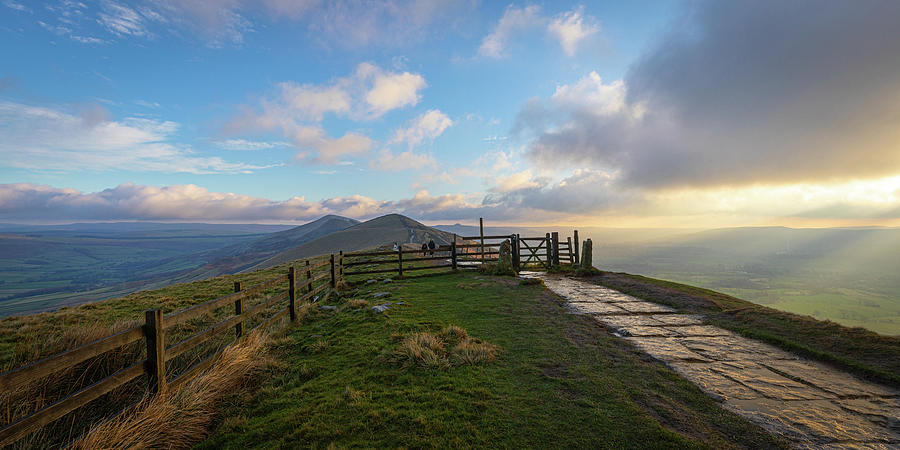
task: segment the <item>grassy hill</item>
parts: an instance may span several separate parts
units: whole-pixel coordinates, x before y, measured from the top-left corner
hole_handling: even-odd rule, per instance
[[[410,218],[397,214],[389,214],[353,226],[284,251],[253,267],[249,270],[255,270],[268,267],[290,261],[317,255],[336,253],[342,250],[346,252],[360,250],[387,245],[394,243],[403,243],[420,245],[433,239],[437,245],[449,244],[453,239],[452,234],[426,226]]]

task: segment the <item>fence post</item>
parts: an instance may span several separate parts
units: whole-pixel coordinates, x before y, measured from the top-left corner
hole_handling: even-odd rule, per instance
[[[336,286],[335,271],[335,261],[334,254],[330,254],[330,273],[331,279],[330,284],[331,282],[331,287],[333,290]]]
[[[312,285],[310,280],[312,279],[310,267],[310,262],[307,258],[305,265],[306,265],[307,293],[311,293],[312,291]]]
[[[288,271],[289,291],[289,302],[290,318],[292,322],[296,322],[297,319],[296,314],[296,277],[295,266],[290,266]]]
[[[456,246],[457,236],[456,234],[453,234],[453,239],[451,243],[451,262],[452,270],[457,270],[457,250]]]
[[[485,261],[485,242],[484,235],[483,218],[479,218],[480,237],[481,247],[480,246],[481,251],[481,255],[482,265],[484,265]]]
[[[567,244],[569,251],[569,260],[570,264],[574,264],[574,260],[572,242],[571,237],[567,237]]]
[[[403,256],[402,248],[402,244],[398,246],[398,277],[401,278],[403,277],[403,265],[402,254]]]
[[[510,241],[512,245],[512,260],[513,268],[516,272],[520,271],[519,246],[518,234],[512,234],[510,237]]]
[[[557,267],[560,263],[559,256],[559,237],[558,232],[551,232],[552,252],[552,265]]]
[[[545,239],[546,253],[546,263],[548,268],[552,266],[552,254],[551,237],[550,233],[546,233]]]
[[[580,260],[579,257],[579,248],[578,229],[574,230],[574,249],[573,247],[574,255],[574,264],[578,265]]]
[[[148,383],[150,394],[163,394],[166,390],[165,359],[165,345],[163,319],[162,309],[145,311],[145,329],[147,357],[145,370],[148,376]]]
[[[339,277],[340,282],[344,282],[344,257],[343,252],[341,249],[339,252]]]
[[[234,302],[235,312],[235,316],[239,316],[243,313],[244,300],[244,296],[242,295]],[[244,321],[242,318],[235,326],[235,333],[237,338],[239,338],[243,335],[244,327]],[[234,283],[234,292],[240,292],[242,289],[242,283],[238,281]]]

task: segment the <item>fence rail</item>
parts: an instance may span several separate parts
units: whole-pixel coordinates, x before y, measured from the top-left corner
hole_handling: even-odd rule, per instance
[[[0,428],[0,447],[4,447],[82,407],[103,395],[144,375],[147,379],[147,390],[153,394],[179,389],[214,363],[225,348],[251,332],[268,328],[286,315],[296,322],[298,303],[313,300],[319,295],[333,289],[347,277],[372,274],[395,273],[402,277],[404,272],[441,269],[477,266],[500,258],[500,245],[510,242],[513,267],[517,270],[535,264],[549,267],[562,262],[579,263],[578,232],[574,231],[574,243],[571,237],[561,242],[557,233],[548,233],[543,237],[522,237],[518,235],[485,235],[481,219],[478,236],[453,236],[452,242],[425,251],[404,249],[402,245],[395,250],[340,252],[323,261],[288,267],[287,272],[245,288],[237,281],[232,293],[165,315],[158,309],[146,311],[144,325],[130,328],[0,374],[0,391],[11,391],[64,370],[71,369],[93,358],[143,340],[146,346],[146,357]],[[194,363],[169,380],[166,373],[166,364],[226,333],[234,328],[234,339],[216,349],[213,353]],[[194,319],[209,318],[220,309],[233,307],[232,314],[166,347],[167,330],[183,327]],[[245,301],[284,284],[287,289],[281,289],[246,309]],[[271,313],[250,330],[244,330],[246,322],[267,311]],[[270,309],[286,301],[286,305],[273,313]],[[346,271],[346,267],[366,269],[365,265],[375,269]]]
[[[0,428],[0,447],[4,447],[82,407],[105,394],[142,376],[147,375],[149,393],[155,393],[180,388],[214,363],[225,348],[250,332],[268,328],[279,319],[288,315],[295,320],[297,304],[331,288],[337,280],[313,288],[314,282],[335,276],[327,271],[312,277],[312,272],[328,266],[329,262],[310,264],[301,267],[306,271],[307,279],[298,284],[293,266],[284,274],[243,289],[240,283],[235,283],[235,292],[164,316],[159,309],[146,311],[144,325],[130,328],[0,374],[0,391],[11,391],[73,367],[111,351],[144,340],[147,348],[146,358],[140,360]],[[166,379],[166,364],[231,329],[235,330],[235,339],[189,367],[170,381]],[[234,307],[234,314],[169,346],[165,346],[166,330],[229,306]],[[285,300],[287,304],[260,322],[251,330],[245,332],[243,323]],[[249,308],[244,309],[244,299],[259,294],[280,284],[286,284],[285,289],[267,297]],[[306,288],[307,292],[301,298],[296,296],[297,290]]]

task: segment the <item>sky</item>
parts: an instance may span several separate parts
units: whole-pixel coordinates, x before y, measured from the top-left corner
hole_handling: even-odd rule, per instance
[[[301,223],[332,213],[363,220],[387,213],[402,213],[427,223],[473,223],[480,217],[493,224],[685,228],[740,226],[900,226],[900,2],[890,0],[830,1],[698,1],[574,2],[230,0],[50,1],[0,0],[0,222],[159,221]]]

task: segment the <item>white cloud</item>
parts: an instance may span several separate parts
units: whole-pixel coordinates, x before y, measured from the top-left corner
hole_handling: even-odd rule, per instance
[[[428,154],[421,154],[411,151],[406,151],[396,154],[388,150],[382,150],[374,160],[370,162],[370,167],[378,170],[387,171],[417,170],[422,171],[430,171],[437,168],[437,162],[434,157]]]
[[[218,147],[228,150],[243,151],[241,150],[254,151],[263,150],[291,146],[288,142],[279,141],[275,142],[257,141],[253,141],[241,139],[230,139],[224,141],[218,142]]]
[[[406,142],[410,148],[414,147],[426,139],[434,139],[441,135],[445,130],[453,125],[453,121],[441,111],[435,109],[426,112],[412,120],[407,128],[396,130],[394,136],[389,143],[393,143]]]
[[[558,39],[565,53],[569,56],[574,56],[579,43],[589,36],[600,31],[600,27],[590,18],[584,17],[583,13],[584,7],[579,7],[570,11],[558,15],[551,20],[547,28],[549,33]]]
[[[521,8],[511,4],[506,9],[503,15],[490,33],[484,37],[478,51],[479,56],[498,59],[507,56],[508,52],[509,42],[517,36],[531,30],[541,28],[560,43],[567,56],[574,56],[580,43],[590,36],[599,32],[600,28],[593,17],[585,15],[583,7],[578,7],[570,11],[559,14],[551,18],[544,16],[539,6],[532,5]]]
[[[500,193],[506,193],[521,190],[541,187],[541,183],[536,180],[531,170],[525,170],[502,178],[498,180],[496,184],[491,190]]]
[[[257,108],[244,105],[242,115],[234,118],[226,125],[225,132],[231,134],[278,130],[298,148],[298,159],[327,164],[339,163],[342,157],[366,154],[374,144],[371,139],[357,132],[348,132],[339,138],[329,137],[320,123],[327,115],[355,120],[369,120],[377,118],[392,110],[414,105],[420,100],[419,91],[427,85],[421,75],[407,72],[399,73],[385,70],[371,63],[361,63],[352,75],[334,80],[324,85],[307,84],[301,85],[291,82],[279,83],[280,93],[273,99],[263,99]]]
[[[478,51],[479,56],[494,58],[500,58],[504,56],[508,40],[518,33],[528,29],[542,25],[546,21],[541,15],[540,7],[535,5],[531,5],[524,8],[519,8],[514,5],[509,5],[501,18],[490,34],[483,39]]]
[[[391,110],[417,104],[421,97],[419,91],[427,86],[422,75],[405,72],[400,74],[382,71],[376,67],[373,73],[374,79],[373,85],[364,97],[370,113],[377,117]]]
[[[100,106],[89,107],[79,116],[55,109],[0,101],[0,153],[7,166],[35,170],[68,171],[101,171],[117,169],[144,171],[207,173],[224,172],[228,173],[249,172],[263,167],[229,162],[220,158],[194,156],[190,148],[167,143],[179,127],[175,122],[133,118],[128,118],[118,121],[109,120],[108,113]]]
[[[230,193],[213,192],[196,185],[177,185],[161,187],[125,183],[116,187],[93,193],[83,193],[76,190],[25,183],[14,184],[0,184],[0,219],[43,220],[206,220],[214,221],[231,220],[265,221],[270,220],[311,220],[327,214],[336,214],[363,219],[394,212],[422,218],[451,216],[455,218],[475,217],[478,205],[472,196],[457,194],[433,196],[426,191],[420,191],[411,198],[394,201],[382,201],[359,195],[336,197],[319,201],[310,201],[300,195],[281,201]]]
[[[98,22],[109,31],[118,36],[147,36],[149,33],[146,20],[142,15],[133,9],[128,7],[111,1],[103,2],[103,11],[98,14]]]

